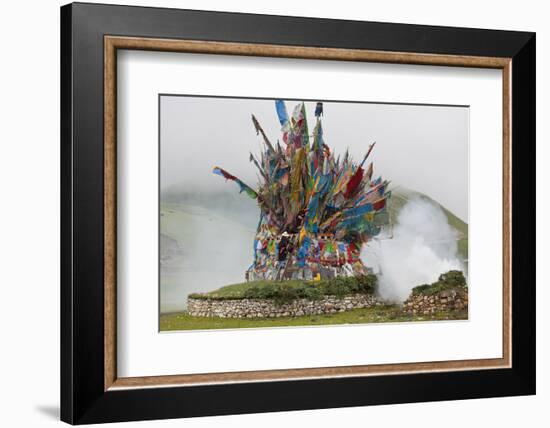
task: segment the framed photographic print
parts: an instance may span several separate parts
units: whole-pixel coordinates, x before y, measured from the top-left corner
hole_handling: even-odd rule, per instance
[[[74,424],[535,394],[535,35],[531,33],[75,3],[61,8],[62,248],[61,318],[62,420]]]

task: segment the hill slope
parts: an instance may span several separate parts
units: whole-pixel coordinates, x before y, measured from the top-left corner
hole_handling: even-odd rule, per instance
[[[414,198],[424,199],[441,208],[446,216],[450,226],[457,231],[459,239],[458,240],[458,251],[461,258],[466,262],[468,258],[468,224],[459,218],[445,207],[425,194],[402,187],[399,187],[392,191],[392,196],[390,200],[389,207],[391,221],[395,223],[400,211],[407,202]]]

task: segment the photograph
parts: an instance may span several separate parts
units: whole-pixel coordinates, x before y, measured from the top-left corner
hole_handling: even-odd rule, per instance
[[[438,105],[302,99],[222,97],[180,94],[159,94],[159,331],[173,331],[408,322],[468,321],[469,105]]]
[[[6,221],[17,242],[8,249],[17,260],[9,289],[24,292],[9,299],[7,320],[27,323],[6,329],[26,356],[57,342],[56,350],[30,366],[29,377],[48,380],[32,387],[32,397],[11,409],[10,421],[40,427],[42,421],[87,424],[148,421],[152,424],[215,423],[257,426],[330,426],[360,420],[387,425],[389,408],[395,425],[449,421],[461,426],[476,425],[480,415],[496,415],[495,424],[517,427],[527,415],[542,415],[539,382],[548,378],[537,366],[537,326],[540,322],[537,247],[546,233],[537,229],[537,176],[537,85],[537,49],[546,37],[540,16],[524,6],[502,11],[472,3],[448,13],[431,5],[343,7],[332,3],[311,8],[301,3],[248,6],[233,5],[152,4],[70,3],[47,13],[43,6],[13,22],[41,29],[40,42],[49,36],[55,49],[20,49],[37,43],[15,26],[8,31],[23,38],[6,46],[24,53],[6,72],[18,75],[5,80],[16,99],[6,141],[21,154],[7,157],[21,174],[8,173],[8,215],[26,220],[22,226]],[[37,288],[29,311],[22,311],[30,287],[20,286],[20,273],[29,271],[28,247],[42,232],[58,236],[58,259],[34,257]],[[20,373],[29,369],[9,363],[8,388],[27,396]],[[28,100],[45,105],[29,127]],[[60,290],[53,293],[48,287],[47,270],[55,269]],[[36,214],[36,207],[54,219],[59,212],[57,228]],[[38,79],[24,72],[49,61]],[[17,142],[30,131],[37,150]],[[37,340],[21,340],[21,331],[37,332]],[[51,254],[55,236],[46,239],[43,253]],[[40,168],[55,172],[49,184]],[[57,312],[50,325],[43,311]],[[36,191],[46,182],[53,192]],[[20,93],[29,84],[33,97]],[[20,238],[31,227],[31,239]]]

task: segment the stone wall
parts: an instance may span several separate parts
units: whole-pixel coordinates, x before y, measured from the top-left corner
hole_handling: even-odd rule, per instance
[[[321,299],[317,300],[298,299],[288,304],[277,305],[273,300],[253,299],[220,300],[212,299],[202,299],[188,298],[188,304],[187,308],[189,315],[205,317],[242,318],[281,317],[292,316],[315,315],[334,313],[360,308],[365,308],[381,304],[373,295],[357,294],[340,298],[333,296],[325,296]]]
[[[441,311],[458,310],[468,309],[468,289],[464,287],[457,287],[451,289],[443,290],[432,295],[416,294],[418,295],[411,294],[407,300],[403,304],[403,310],[409,313],[426,315]]]

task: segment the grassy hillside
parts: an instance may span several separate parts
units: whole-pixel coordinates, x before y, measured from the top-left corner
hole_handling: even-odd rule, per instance
[[[422,193],[401,187],[399,187],[392,192],[392,196],[389,205],[390,216],[393,223],[397,218],[400,211],[409,200],[417,197],[428,201],[441,208],[446,215],[449,225],[458,232],[458,250],[459,254],[463,260],[468,260],[468,224],[463,221],[446,208],[433,199]]]

